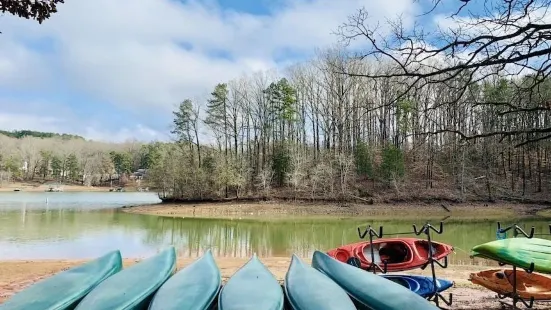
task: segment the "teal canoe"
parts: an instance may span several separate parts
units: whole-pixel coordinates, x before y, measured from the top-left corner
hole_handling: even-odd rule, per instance
[[[437,310],[438,308],[422,297],[403,286],[397,283],[353,266],[336,260],[324,253],[315,250],[313,255],[312,264],[313,267],[326,275],[346,291],[354,300],[359,309],[382,310],[401,310],[405,309],[412,310]]]
[[[81,301],[83,297],[95,288],[99,284],[122,269],[122,260],[120,252],[116,250],[89,262],[59,273],[38,282],[16,294],[0,305],[0,310],[52,310],[73,309],[77,303]]]
[[[551,241],[545,239],[535,238],[511,238],[493,241],[472,247],[472,256],[485,258],[527,269],[530,268],[531,263],[534,263],[535,271],[548,274],[551,273]]]
[[[255,310],[259,309],[266,310],[282,310],[284,306],[284,297],[282,289],[280,285],[273,275],[254,254],[251,259],[233,275],[221,290],[218,305],[218,310]]]
[[[146,309],[150,301],[152,296],[165,281],[171,276],[175,269],[176,258],[175,249],[172,247],[158,254],[133,265],[108,278],[99,285],[82,300],[75,309],[80,310],[133,310]]]
[[[284,286],[286,295],[292,310],[356,310],[356,307],[345,291],[324,274],[305,264],[295,255],[293,255],[285,280]]]
[[[212,306],[219,292],[222,283],[221,274],[210,249],[204,255],[178,272],[170,278],[162,285],[154,296],[149,307],[150,310],[174,310],[178,309],[195,310],[202,310],[207,309]]]

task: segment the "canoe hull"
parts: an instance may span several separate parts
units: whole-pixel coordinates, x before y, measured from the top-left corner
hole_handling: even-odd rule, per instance
[[[358,309],[383,310],[435,310],[439,309],[422,297],[413,292],[407,288],[399,284],[379,276],[339,261],[321,252],[317,251],[313,254],[312,266],[326,275],[346,291],[356,302]]]
[[[418,268],[428,263],[428,255],[429,243],[425,240],[414,238],[384,238],[374,240],[372,245],[367,241],[344,245],[340,247],[327,251],[328,255],[342,262],[348,263],[351,258],[359,259],[361,269],[368,269],[371,265],[371,246],[374,250],[374,261],[382,267],[385,260],[387,261],[387,272],[394,272],[410,270]],[[453,252],[453,247],[444,243],[432,242],[434,257],[438,260],[442,259]]]
[[[284,306],[284,296],[280,285],[277,280],[273,275],[262,263],[255,254],[250,260],[233,275],[222,289],[220,293],[218,307],[219,310],[254,310],[258,309],[269,310],[282,310]]]
[[[204,255],[169,278],[159,289],[155,294],[149,306],[148,310],[174,310],[178,309],[197,310],[203,310],[208,308],[213,305],[220,289],[222,280],[220,271],[210,250],[208,250]]]
[[[357,309],[352,301],[345,291],[324,274],[305,264],[295,255],[293,255],[285,280],[284,286],[289,308],[292,310],[355,310]]]
[[[175,269],[176,259],[175,249],[171,247],[154,256],[141,261],[123,270],[104,281],[93,290],[77,305],[76,310],[131,310],[146,309],[153,295],[164,282],[171,276]]]
[[[527,269],[530,268],[530,264],[533,262],[535,267],[535,271],[548,274],[551,273],[551,260],[548,258],[551,257],[551,241],[545,239],[535,238],[510,238],[506,239],[496,240],[473,247],[471,256],[476,257],[480,257],[493,260]]]
[[[0,310],[17,309],[40,310],[57,310],[72,309],[91,291],[104,280],[117,273],[122,269],[122,260],[120,252],[116,250],[89,262],[59,273],[36,283],[24,290],[13,296],[0,305]]]
[[[425,298],[432,295],[434,292],[434,285],[432,277],[412,275],[393,275],[383,274],[382,277],[400,284],[408,288],[415,293]],[[437,279],[437,292],[442,292],[452,287],[454,284],[454,282],[443,279]]]
[[[529,299],[533,296],[535,300],[551,300],[551,278],[546,276],[535,273],[528,273],[523,270],[517,270],[517,292],[523,299]],[[501,295],[506,295],[513,292],[513,274],[511,269],[504,270],[500,269],[492,269],[470,274],[469,280],[473,283],[484,287]]]

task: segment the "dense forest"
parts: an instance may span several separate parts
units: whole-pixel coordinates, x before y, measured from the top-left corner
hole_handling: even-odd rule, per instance
[[[351,71],[378,70],[384,64],[345,58],[338,48],[321,52],[316,59],[293,66],[281,75],[274,72],[259,72],[217,85],[206,102],[195,102],[185,98],[174,113],[172,142],[110,144],[84,140],[76,136],[19,132],[0,135],[0,167],[2,179],[53,180],[99,186],[113,179],[119,180],[140,169],[147,169],[147,183],[168,198],[199,200],[203,199],[260,197],[294,199],[376,201],[396,201],[444,199],[453,201],[511,199],[547,200],[551,182],[551,146],[544,133],[526,133],[522,138],[496,135],[477,139],[465,139],[460,133],[473,133],[541,126],[551,123],[550,115],[539,111],[527,112],[521,117],[507,113],[508,107],[482,105],[478,102],[515,100],[519,90],[513,81],[503,78],[489,79],[471,86],[470,91],[459,94],[447,84],[437,84],[395,102],[389,100],[403,85],[390,79],[374,81],[337,74],[330,69],[337,63]],[[519,97],[529,106],[531,97],[551,101],[551,84],[546,81],[539,88],[539,93]],[[215,142],[201,141],[205,130]],[[458,96],[462,98],[454,104],[440,104]],[[518,79],[529,81],[532,77],[526,76]]]
[[[129,182],[131,175],[139,169],[149,169],[152,165],[152,161],[158,156],[160,143],[145,144],[136,142],[117,144],[88,141],[78,136],[67,134],[60,134],[24,130],[13,132],[0,131],[0,187],[11,181],[47,182],[52,181],[68,184],[80,184],[88,186],[117,185],[124,185]]]
[[[333,73],[335,64],[356,72],[379,70],[384,64],[347,58],[336,48],[321,53],[314,60],[291,67],[282,77],[270,72],[261,72],[217,85],[206,103],[184,100],[175,114],[173,133],[178,137],[178,143],[166,146],[155,169],[160,178],[156,179],[159,189],[170,197],[197,199],[215,197],[272,196],[309,199],[412,200],[448,199],[452,200],[547,199],[551,178],[549,157],[551,150],[548,140],[537,140],[545,133],[527,133],[522,139],[490,135],[482,139],[465,139],[460,133],[475,133],[537,126],[551,122],[550,115],[536,111],[519,116],[508,113],[508,107],[482,105],[478,102],[515,100],[518,81],[502,78],[488,79],[472,85],[468,92],[461,93],[446,83],[432,85],[392,103],[391,98],[405,86],[392,78],[376,81]],[[551,99],[551,84],[546,81],[537,94],[522,96],[529,107],[531,98]],[[215,147],[203,144],[198,133],[202,127],[207,127],[217,142]],[[456,97],[462,97],[453,104],[440,104]],[[517,79],[529,81],[532,77],[525,76]]]

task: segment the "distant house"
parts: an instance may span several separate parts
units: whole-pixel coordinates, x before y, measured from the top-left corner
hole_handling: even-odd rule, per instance
[[[144,178],[147,174],[147,169],[139,169],[130,175],[130,179],[140,180]]]

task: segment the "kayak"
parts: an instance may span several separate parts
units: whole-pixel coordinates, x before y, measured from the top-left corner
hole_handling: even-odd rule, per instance
[[[355,301],[359,309],[382,310],[401,310],[405,309],[412,310],[437,310],[438,308],[422,297],[403,286],[399,284],[379,276],[334,259],[322,252],[316,251],[313,253],[312,266],[326,275],[346,291]]]
[[[282,310],[284,306],[284,296],[281,286],[273,275],[255,255],[231,277],[222,289],[220,293],[218,307],[219,310],[254,310],[258,309],[267,310]]]
[[[510,238],[506,239],[496,240],[473,247],[472,252],[472,257],[480,257],[497,261],[526,269],[530,268],[530,264],[534,262],[534,271],[545,273],[551,273],[551,241],[545,239],[535,238]]]
[[[434,285],[432,277],[425,276],[411,275],[407,275],[385,274],[380,276],[397,283],[409,289],[415,293],[423,297],[428,297],[434,294]],[[437,288],[438,288],[437,292],[442,292],[452,287],[454,283],[451,281],[444,279],[436,279]]]
[[[359,260],[361,269],[369,269],[371,264],[371,248],[373,246],[374,262],[382,268],[385,260],[387,263],[387,271],[390,272],[404,271],[418,268],[428,263],[429,246],[428,241],[414,238],[384,238],[375,240],[371,244],[367,241],[344,245],[328,251],[328,255],[342,262],[349,263],[355,259]],[[433,250],[433,257],[438,260],[442,259],[453,252],[453,247],[444,243],[432,242]]]
[[[356,310],[355,305],[345,291],[328,277],[320,272],[302,262],[294,253],[285,279],[284,288],[291,310]]]
[[[210,249],[204,255],[169,278],[159,289],[154,296],[149,307],[150,310],[173,310],[177,309],[198,310],[203,310],[209,308],[214,302],[217,296],[221,286],[221,274]]]
[[[125,269],[110,277],[95,288],[79,303],[75,309],[80,310],[85,310],[89,309],[98,310],[135,310],[147,308],[150,298],[165,281],[171,276],[175,269],[176,257],[174,247],[171,247],[154,256],[139,262]]]
[[[13,296],[0,305],[1,310],[15,309],[38,310],[55,310],[72,309],[95,287],[103,281],[118,272],[122,269],[122,260],[120,252],[117,250],[108,253],[96,259],[64,271],[58,273],[34,284]]]
[[[551,300],[551,278],[535,273],[528,273],[523,270],[516,270],[517,292],[523,299],[530,299],[531,296],[536,300]],[[505,270],[493,269],[470,274],[469,280],[473,283],[484,287],[499,294],[505,295],[513,292],[513,271],[509,269]]]

